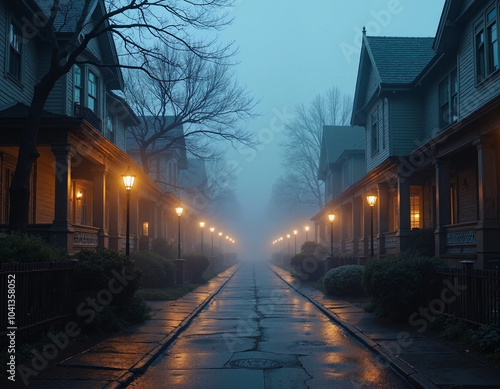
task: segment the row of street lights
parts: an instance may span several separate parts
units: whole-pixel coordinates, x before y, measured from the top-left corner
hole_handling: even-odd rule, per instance
[[[373,227],[373,210],[377,200],[377,195],[373,194],[369,194],[365,196],[370,209],[370,254],[372,259],[374,256],[374,250]],[[334,247],[333,240],[334,242],[333,231],[333,225],[335,218],[335,214],[332,212],[328,214],[328,219],[330,222],[330,254],[333,258]],[[283,242],[283,237],[280,237],[273,241],[273,246]],[[293,233],[295,237],[295,256],[297,253],[296,238],[298,231],[293,229]],[[287,247],[287,251],[289,254],[289,240],[292,235],[288,234],[286,236],[288,240]],[[306,241],[308,241],[308,236],[309,226],[305,226],[306,237]]]
[[[179,206],[175,208],[176,213],[178,216],[178,258],[181,258],[181,231],[180,222],[181,216],[183,212],[183,208],[179,205]],[[201,253],[203,256],[203,248],[204,244],[203,233],[206,223],[204,221],[200,221],[199,223],[201,234]],[[212,258],[214,255],[214,237],[215,227],[210,227],[209,229],[211,233],[211,252]],[[223,232],[219,230],[218,234],[219,238],[219,249],[222,254],[222,242]],[[227,240],[227,244],[231,243],[234,244],[235,240],[228,235],[226,235],[225,238]]]
[[[295,255],[297,254],[297,240],[298,230],[294,228],[293,233],[294,237]],[[306,238],[305,241],[308,241],[308,233],[310,229],[310,227],[309,226],[305,226],[304,229],[306,234]],[[273,244],[274,245],[279,244],[278,243],[283,241],[283,237],[280,237],[278,238],[272,242]],[[286,234],[287,240],[288,238],[287,245],[287,253],[289,253],[289,240],[291,236],[291,234]]]

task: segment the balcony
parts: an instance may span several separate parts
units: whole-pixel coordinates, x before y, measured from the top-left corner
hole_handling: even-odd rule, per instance
[[[84,119],[86,121],[95,128],[98,132],[102,133],[102,120],[98,118],[94,112],[90,109],[84,106],[77,103],[75,103],[74,106],[74,116],[78,118]]]

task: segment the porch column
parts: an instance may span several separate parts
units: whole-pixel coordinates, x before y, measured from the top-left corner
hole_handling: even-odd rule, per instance
[[[388,184],[385,182],[378,184],[378,197],[377,201],[378,215],[378,250],[379,254],[386,254],[385,241],[385,237],[384,233],[388,232],[389,224],[389,220],[390,208],[388,190],[389,192]]]
[[[404,251],[408,248],[409,242],[409,237],[411,228],[410,207],[410,183],[409,178],[398,175],[398,210],[399,208],[398,217],[398,231],[396,235],[397,237],[398,251],[400,252]]]
[[[475,266],[479,268],[490,268],[490,263],[498,265],[498,261],[500,257],[500,242],[498,238],[500,231],[500,226],[498,222],[498,183],[497,164],[495,152],[496,141],[494,137],[490,136],[485,136],[473,143],[477,146],[478,160],[478,222],[476,227],[477,261]]]
[[[358,241],[362,235],[361,217],[362,205],[363,198],[357,197],[352,198],[352,228],[353,252],[353,256],[363,256],[364,252],[358,248]]]
[[[451,224],[451,212],[450,191],[449,162],[438,158],[435,162],[436,188],[436,222],[437,224],[435,232],[435,255],[439,256],[446,253],[446,230],[444,226]]]
[[[73,230],[71,225],[70,214],[71,178],[71,163],[72,151],[69,144],[53,145],[51,149],[55,156],[55,187],[54,210],[54,218],[52,226],[49,230],[50,236],[50,242],[55,245],[61,247],[66,248],[69,253],[73,253]]]
[[[120,252],[122,250],[122,246],[120,226],[120,190],[122,190],[123,184],[119,182],[117,178],[113,176],[112,179],[108,180],[108,189],[107,193],[109,208],[109,224],[108,228],[109,240],[109,248],[116,251]]]
[[[131,251],[139,251],[139,234],[140,230],[139,221],[139,200],[137,194],[132,193],[130,201],[130,241],[133,245],[131,243]]]
[[[105,206],[106,202],[106,177],[108,169],[105,165],[100,165],[92,168],[93,180],[93,222],[94,226],[99,227],[99,248],[108,248],[108,232],[105,227],[105,220],[106,210]]]

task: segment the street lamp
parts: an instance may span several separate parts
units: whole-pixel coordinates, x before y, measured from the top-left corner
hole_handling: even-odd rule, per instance
[[[130,167],[129,165],[126,172],[122,177],[127,196],[127,204],[126,227],[126,255],[128,258],[130,251],[130,197],[131,191],[134,185],[136,175],[131,174]]]
[[[377,199],[377,195],[372,194],[368,194],[366,197],[368,204],[370,208],[370,213],[371,219],[370,223],[371,243],[370,241],[371,249],[371,258],[373,259],[374,254],[373,233],[373,210]]]
[[[205,222],[201,221],[199,224],[201,229],[201,253],[203,256],[203,230],[205,226]]]
[[[331,234],[331,252],[330,256],[333,257],[333,223],[335,219],[335,215],[332,213],[331,212],[328,216],[329,221],[330,219],[331,226],[330,230]]]
[[[220,253],[221,255],[222,253],[222,237],[223,233],[221,232],[218,233],[219,237]]]
[[[297,235],[298,231],[297,230],[293,230],[294,238],[295,251],[295,255],[297,255]]]
[[[289,254],[290,237],[290,234],[288,234],[286,235],[287,239],[287,254]]]
[[[211,250],[211,254],[212,258],[214,255],[214,251],[213,246],[214,246],[213,239],[213,234],[215,230],[215,228],[214,227],[210,227],[211,237],[211,246],[212,246]]]
[[[179,206],[175,208],[176,213],[178,216],[178,258],[181,258],[181,234],[180,236],[181,228],[181,216],[183,212],[183,208],[179,205]]]
[[[305,240],[307,243],[308,239],[308,233],[310,228],[309,226],[305,226],[306,238]]]

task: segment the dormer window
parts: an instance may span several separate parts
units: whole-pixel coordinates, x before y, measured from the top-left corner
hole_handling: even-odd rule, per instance
[[[20,29],[15,25],[11,23],[10,25],[9,38],[9,66],[8,71],[11,76],[20,81],[21,79],[21,63],[22,65],[21,48],[22,50],[21,44],[22,38]]]

